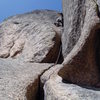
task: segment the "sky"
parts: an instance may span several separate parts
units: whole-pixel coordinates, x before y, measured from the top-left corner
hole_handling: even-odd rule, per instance
[[[8,17],[11,16],[18,14],[22,14],[23,13],[32,11],[36,9],[48,9],[53,10],[62,11],[62,0],[0,0],[0,22],[1,22]]]

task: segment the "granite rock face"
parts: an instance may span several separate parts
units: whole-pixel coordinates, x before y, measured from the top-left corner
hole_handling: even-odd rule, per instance
[[[74,33],[76,33],[76,36],[75,36],[73,31],[72,31],[69,33],[65,30],[64,34],[62,35],[66,35],[67,33],[68,37],[69,47],[73,48],[72,50],[67,47],[67,49],[65,48],[66,50],[70,50],[70,53],[66,56],[64,61],[63,64],[64,67],[59,71],[59,75],[61,76],[67,81],[78,84],[92,86],[96,86],[100,81],[100,71],[99,69],[100,65],[99,61],[100,57],[99,50],[100,52],[100,45],[99,47],[100,41],[99,39],[100,37],[99,33],[100,29],[100,19],[98,15],[97,8],[97,3],[91,0],[83,0],[81,1],[77,0],[71,3],[64,0],[64,4],[69,5],[69,7],[64,6],[64,9],[67,9],[65,13],[65,17],[68,12],[67,11],[67,10],[72,8],[72,10],[70,11],[74,12],[74,19],[75,18],[74,20],[70,20],[73,25],[69,27],[71,28],[68,30],[74,30],[74,29],[78,30]],[[75,22],[78,21],[79,21],[80,24],[78,26],[80,27],[76,27],[76,24],[79,22]],[[67,17],[65,20],[65,24],[67,23]],[[66,24],[64,29],[68,29]],[[71,43],[75,43],[75,45],[72,45],[71,47]],[[79,16],[81,17],[77,19],[77,16]],[[71,42],[69,41],[74,40],[76,41]],[[85,14],[83,18],[82,15],[84,14]],[[63,48],[67,46],[68,45],[64,46],[63,47]],[[75,14],[77,12],[79,13]],[[81,23],[83,25],[80,25]],[[64,38],[66,36],[62,37]],[[65,39],[61,39],[64,40],[66,40]],[[78,10],[80,9],[81,11]],[[73,18],[73,15],[72,16]],[[71,16],[70,17],[71,19]]]
[[[2,23],[0,25],[0,57],[2,58],[6,58],[10,57],[13,58],[21,60],[19,61],[32,62],[55,62],[59,51],[60,43],[60,37],[62,29],[61,22],[57,22],[58,18],[60,21],[62,18],[61,14],[57,12],[48,10],[37,10],[30,13],[14,16],[6,20]]]
[[[63,0],[63,4],[64,24],[64,32],[62,36],[62,50],[64,58],[64,62],[60,65],[59,65],[57,69],[57,66],[53,66],[55,67],[42,75],[44,76],[41,77],[42,82],[44,82],[44,94],[45,100],[99,100],[100,96],[100,89],[97,87],[100,87],[100,65],[99,61],[100,57],[100,34],[99,36],[100,28],[100,22],[98,4],[95,0]]]

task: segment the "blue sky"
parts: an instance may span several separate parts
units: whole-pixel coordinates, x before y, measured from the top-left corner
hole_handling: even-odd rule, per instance
[[[0,22],[4,20],[6,18],[10,16],[23,13],[31,11],[37,9],[48,9],[62,11],[62,0],[0,0]]]

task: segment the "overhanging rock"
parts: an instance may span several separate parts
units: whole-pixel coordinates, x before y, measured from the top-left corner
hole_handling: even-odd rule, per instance
[[[100,77],[100,62],[99,64],[100,55],[99,50],[100,52],[100,45],[99,47],[100,42],[99,37],[100,39],[99,31],[100,33],[100,20],[98,16],[97,9],[97,3],[92,0],[85,0],[81,1],[77,0],[73,2],[70,4],[68,4],[68,2],[64,0],[64,4],[69,5],[69,8],[73,6],[72,12],[76,11],[74,14],[79,10],[80,6],[81,8],[81,12],[79,12],[75,15],[74,16],[75,19],[74,20],[72,15],[72,19],[71,22],[73,25],[69,27],[70,29],[68,30],[72,30],[69,34],[65,29],[64,35],[67,34],[68,34],[69,41],[68,42],[70,47],[73,48],[67,56],[64,61],[63,64],[64,67],[59,71],[59,74],[64,80],[81,85],[96,86],[98,83],[99,85]],[[71,40],[75,40],[76,41],[75,45],[70,46],[73,41]],[[76,30],[76,36],[75,38],[74,35],[75,34],[73,30]],[[76,18],[77,16],[81,16],[81,18],[82,19],[78,18],[78,19]],[[68,7],[65,6],[64,9],[67,9],[67,13]],[[81,15],[84,13],[85,13],[84,17],[82,17]],[[80,26],[76,27],[74,26],[77,24]],[[66,18],[65,18],[65,23],[67,24]],[[77,21],[79,21],[79,23],[74,23]],[[80,25],[82,23],[83,23],[81,26]],[[63,48],[66,47],[65,45]],[[65,12],[65,14],[66,17],[66,13]],[[66,25],[65,28],[67,28]],[[79,35],[79,38],[76,37],[78,37]],[[78,6],[79,8],[77,8]],[[67,49],[69,49],[68,47]],[[79,30],[81,31],[78,31]]]

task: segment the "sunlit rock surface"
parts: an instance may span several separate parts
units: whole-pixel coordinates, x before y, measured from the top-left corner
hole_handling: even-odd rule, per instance
[[[22,61],[29,62],[52,62],[54,63],[56,61],[58,53],[59,53],[61,32],[62,32],[62,27],[60,22],[57,22],[58,18],[60,21],[62,17],[61,14],[55,11],[45,10],[38,10],[28,13],[14,16],[7,19],[3,22],[0,25],[0,57],[2,58],[6,58],[10,57],[16,59],[18,59]]]

